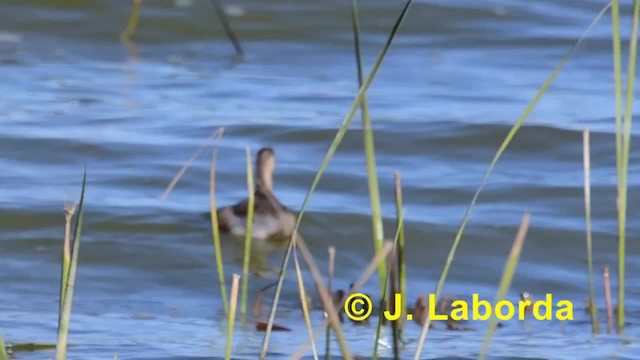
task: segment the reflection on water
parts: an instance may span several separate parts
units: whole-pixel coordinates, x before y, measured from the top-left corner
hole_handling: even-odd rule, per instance
[[[0,232],[2,332],[7,342],[55,342],[60,249],[63,233],[63,199],[77,199],[84,164],[89,172],[83,240],[72,319],[70,356],[78,359],[111,357],[152,359],[216,356],[224,351],[226,324],[223,319],[209,225],[200,214],[208,210],[209,152],[197,159],[166,201],[160,198],[169,181],[201,143],[220,126],[226,128],[218,156],[217,200],[220,205],[232,204],[246,195],[244,149],[273,146],[279,155],[274,188],[283,204],[298,209],[329,145],[357,90],[348,2],[302,3],[291,1],[263,2],[248,0],[230,4],[243,10],[229,15],[247,55],[238,63],[210,2],[192,2],[190,6],[177,6],[174,1],[143,2],[134,39],[135,56],[118,40],[131,12],[131,2],[90,1],[63,3],[9,1],[0,5],[0,124],[0,183]],[[374,127],[386,237],[394,236],[393,172],[401,172],[405,202],[409,298],[432,292],[465,209],[497,147],[542,82],[603,6],[600,1],[416,2],[369,92],[369,104]],[[582,171],[582,128],[591,128],[594,263],[598,274],[604,265],[616,270],[616,183],[610,24],[606,16],[564,69],[499,162],[472,215],[443,291],[463,298],[475,293],[492,299],[523,212],[532,212],[532,223],[508,299],[516,301],[520,292],[547,293],[576,303],[576,320],[569,322],[510,321],[498,330],[490,351],[495,357],[546,358],[632,358],[637,351],[638,288],[632,280],[640,274],[637,234],[638,154],[633,147],[630,161],[627,263],[627,337],[591,336],[589,318],[582,305],[587,298]],[[301,229],[322,271],[327,271],[327,247],[336,246],[336,288],[347,288],[359,275],[373,255],[366,171],[359,120],[355,121],[313,196]],[[295,332],[273,334],[270,358],[284,358],[308,338],[300,315],[294,275],[289,270],[277,321]],[[360,5],[365,65],[369,69],[402,4],[377,1]],[[469,323],[474,331],[452,332],[438,326],[430,332],[424,357],[477,357],[486,323]],[[234,352],[239,358],[255,359],[264,336],[249,325],[238,328]],[[345,324],[345,333],[354,354],[370,355],[374,327]],[[240,250],[225,236],[223,248],[227,278],[241,271]],[[406,358],[414,352],[420,327],[408,323]],[[251,297],[274,277],[250,278]],[[380,346],[381,356],[392,356],[391,335],[385,332]],[[51,352],[22,353],[18,358],[51,358]],[[314,327],[324,321],[320,308],[314,308]],[[371,280],[364,290],[375,295],[378,282]],[[597,299],[603,298],[599,277],[595,279]],[[622,29],[630,29],[630,18],[624,16]],[[630,4],[625,3],[620,11],[630,14]]]

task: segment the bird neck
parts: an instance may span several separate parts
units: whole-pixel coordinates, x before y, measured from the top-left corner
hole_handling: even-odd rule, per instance
[[[259,186],[260,186],[265,190],[273,191],[273,182],[271,174],[268,174],[264,172],[260,172],[259,174],[258,181]]]

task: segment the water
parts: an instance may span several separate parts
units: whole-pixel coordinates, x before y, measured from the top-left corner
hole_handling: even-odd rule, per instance
[[[178,169],[217,127],[226,127],[218,164],[218,204],[230,204],[245,196],[244,149],[274,146],[278,160],[275,192],[282,202],[297,209],[357,91],[348,2],[244,1],[231,3],[232,21],[248,56],[238,64],[208,1],[177,8],[173,1],[144,2],[134,57],[117,40],[130,12],[130,3],[92,0],[48,4],[11,0],[0,4],[0,181],[1,311],[0,325],[6,342],[55,343],[64,199],[77,200],[84,164],[89,172],[84,229],[70,334],[70,359],[112,358],[139,359],[218,358],[223,355],[226,328],[217,286],[209,226],[200,214],[208,208],[208,156],[198,159],[166,201],[159,198]],[[604,5],[604,1],[460,1],[416,2],[369,92],[387,237],[394,236],[393,171],[401,172],[405,196],[410,304],[418,295],[432,292],[466,208],[498,146],[543,81]],[[575,302],[574,322],[507,322],[491,344],[494,358],[637,358],[640,310],[638,221],[638,131],[633,129],[629,187],[626,336],[591,336],[588,316],[583,310],[588,291],[585,260],[581,130],[588,126],[592,132],[593,234],[597,297],[602,308],[601,268],[609,264],[616,295],[616,185],[610,21],[607,14],[558,77],[500,161],[471,217],[445,287],[446,293],[468,298],[473,292],[492,300],[523,212],[532,212],[531,227],[508,299],[515,301],[522,290]],[[359,118],[350,130],[312,198],[302,230],[322,271],[327,267],[327,246],[337,247],[337,287],[347,288],[373,256],[366,175]],[[273,333],[269,358],[285,359],[308,338],[299,313],[293,273],[289,272],[277,322],[296,330],[292,333]],[[477,322],[469,332],[450,332],[440,326],[429,333],[423,358],[477,357],[486,323]],[[401,7],[401,2],[375,1],[361,4],[364,56],[369,69]],[[250,325],[238,327],[233,345],[236,358],[256,359],[263,336]],[[370,356],[374,327],[344,326],[352,353]],[[225,237],[224,252],[226,277],[241,271],[238,248]],[[406,358],[412,357],[420,327],[408,323]],[[622,6],[625,49],[630,27],[630,4]],[[53,351],[17,354],[20,359],[53,358]],[[250,278],[251,298],[271,280]],[[392,356],[388,331],[380,344],[381,356]],[[374,278],[364,287],[368,293],[378,292]],[[321,310],[314,309],[313,324],[323,322]]]

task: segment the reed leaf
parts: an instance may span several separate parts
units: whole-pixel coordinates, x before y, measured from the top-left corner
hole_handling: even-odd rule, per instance
[[[612,0],[611,3],[612,29],[613,58],[614,70],[614,82],[615,104],[616,147],[616,161],[618,177],[620,177],[622,158],[622,136],[623,132],[622,123],[622,94],[621,69],[622,65],[621,60],[621,42],[620,35],[619,12],[619,0]]]
[[[246,224],[245,245],[244,251],[243,272],[242,288],[241,309],[241,314],[243,323],[246,319],[246,307],[248,288],[248,276],[250,261],[253,234],[254,206],[255,201],[254,188],[253,168],[252,167],[251,153],[248,146],[246,149],[246,168],[248,191],[248,203]]]
[[[566,63],[576,51],[595,25],[602,17],[611,4],[607,4],[599,13],[594,20],[576,43],[564,56],[536,93],[505,138],[496,153],[484,175],[469,205],[465,211],[460,227],[455,237],[438,282],[435,293],[436,299],[440,297],[447,275],[470,216],[471,212],[477,201],[480,193],[484,188],[499,159],[502,155],[517,133],[546,91],[551,85]],[[422,327],[416,351],[414,355],[414,360],[418,360],[422,351],[423,346],[426,339],[431,321],[430,316],[427,319]]]
[[[329,293],[333,293],[333,283],[335,264],[335,251],[337,250],[332,246],[328,248],[329,266],[329,278],[328,289]],[[327,327],[326,331],[325,352],[325,360],[331,360],[331,328]],[[311,339],[312,344],[314,341],[314,339]]]
[[[210,0],[213,6],[217,16],[229,40],[234,48],[236,56],[238,60],[242,60],[244,56],[244,52],[241,45],[238,37],[236,33],[231,26],[230,22],[220,0]]]
[[[304,241],[298,234],[297,239],[294,243],[294,250],[299,249],[308,267],[320,295],[322,304],[324,304],[330,323],[333,328],[344,359],[348,360],[352,359],[342,330],[337,312],[332,300],[331,295],[324,284],[323,280],[314,259]],[[315,347],[313,333],[310,331],[310,338],[312,341],[312,347]],[[296,256],[294,252],[294,258]]]
[[[500,283],[498,291],[494,304],[497,304],[505,298],[509,289],[517,267],[530,222],[530,214],[525,212],[511,250],[506,263]],[[485,360],[489,346],[497,325],[497,318],[494,314],[490,319],[489,326],[485,335],[480,353],[479,360]]]
[[[224,312],[228,314],[228,304],[226,282],[224,272],[224,268],[222,256],[218,218],[216,200],[216,190],[215,186],[216,182],[217,152],[218,150],[216,145],[213,150],[210,171],[210,217],[212,229],[212,235],[217,272],[221,296]],[[223,134],[223,130],[221,127],[217,133],[218,134],[217,139],[219,140]]]
[[[87,172],[85,167],[84,172],[76,222],[71,253],[71,259],[63,306],[58,329],[58,339],[56,349],[56,360],[62,360],[66,359],[68,340],[69,325],[71,316],[72,302],[75,284],[81,237],[84,209],[84,201],[86,185]]]
[[[590,313],[592,324],[592,332],[596,335],[599,331],[599,326],[597,318],[597,306],[595,300],[594,288],[593,267],[592,245],[591,206],[590,170],[590,138],[588,129],[584,129],[583,134],[583,157],[584,179],[585,218],[586,230],[586,238],[587,254],[588,270],[589,292]]]
[[[65,205],[65,224],[64,239],[62,251],[61,274],[59,297],[58,329],[59,329],[61,318],[68,280],[69,267],[71,259],[71,223],[76,210],[75,204]]]
[[[380,303],[378,320],[374,340],[374,345],[372,357],[373,360],[377,360],[377,355],[378,345],[381,333],[384,315],[384,311],[386,310],[385,301],[388,291],[391,286],[391,279],[394,274],[393,270],[395,265],[393,260],[396,256],[399,234],[399,228],[397,228],[393,243],[393,247],[390,255],[388,258],[390,263],[385,276],[385,286],[382,294]],[[394,349],[398,348],[395,343],[396,338],[394,333]],[[404,215],[401,213],[401,218]],[[392,290],[392,297],[394,288]],[[395,327],[394,330],[395,333]]]
[[[215,258],[221,297],[223,306],[224,312],[228,314],[228,302],[226,286],[220,241],[219,225],[216,202],[216,171],[217,155],[218,147],[214,145],[211,159],[209,193],[210,191],[210,217]],[[175,175],[161,196],[161,200],[166,200],[187,170],[204,151],[207,147],[209,141],[219,142],[224,134],[224,128],[219,126],[213,134],[206,138],[199,146],[194,153],[185,163]]]
[[[345,135],[357,110],[383,61],[390,46],[407,14],[413,0],[407,0],[387,39],[370,72],[360,89],[332,142],[318,171],[305,197],[298,215],[294,232],[283,258],[277,286],[271,308],[260,355],[260,359],[265,359],[267,351],[276,311],[278,304],[284,278],[284,275],[301,221],[303,215],[310,198],[318,184],[321,177]]]
[[[136,55],[136,48],[134,44],[131,39],[137,28],[139,23],[140,12],[142,0],[133,0],[131,13],[126,26],[124,30],[120,33],[120,39],[121,43],[127,47],[132,54]]]
[[[343,355],[346,360],[351,358],[341,329],[339,319],[336,311],[333,305],[330,292],[327,289],[313,257],[308,249],[304,240],[296,230],[294,233],[295,241],[292,241],[294,258],[297,265],[297,250],[300,250],[310,271],[319,294],[321,298],[321,302],[325,305],[325,309],[329,319],[335,330],[337,339]],[[270,191],[264,193],[271,204],[276,210],[279,218],[284,214],[284,209]],[[300,290],[301,298],[305,300],[306,293],[302,281],[301,272],[298,271],[298,282]],[[313,341],[314,337],[313,332],[309,332],[309,339]],[[311,344],[315,347],[315,342]]]
[[[402,315],[398,323],[399,329],[401,334],[405,323],[407,311],[407,302],[406,298],[407,294],[406,287],[406,279],[405,248],[404,218],[403,214],[404,212],[403,207],[402,188],[400,174],[399,172],[395,172],[394,177],[395,196],[396,204],[396,227],[398,235],[397,256],[398,276],[399,280],[400,294],[402,294],[402,301],[401,305]]]
[[[620,28],[619,4],[619,0],[612,0],[611,5],[613,58],[615,105],[616,148],[617,190],[617,197],[616,202],[618,226],[618,249],[619,263],[624,273],[624,266],[623,261],[620,261],[620,254],[624,252],[624,225],[621,204],[623,184],[623,136],[624,132],[623,128],[622,109],[622,64]],[[611,324],[608,317],[608,333],[611,332]],[[622,285],[624,282],[624,275],[622,278]],[[607,270],[607,282],[608,280],[608,268]],[[623,287],[620,287],[621,291],[624,291]],[[620,274],[620,266],[619,268],[619,276]],[[607,316],[611,314],[607,312]]]
[[[6,349],[3,338],[1,332],[0,334],[0,360],[7,360],[9,359],[7,354]]]
[[[397,309],[396,303],[399,302],[397,297],[398,291],[397,289],[398,285],[397,280],[396,259],[397,255],[395,255],[390,258],[389,264],[390,268],[389,273],[390,273],[389,280],[390,292],[388,295],[388,309]],[[399,332],[398,323],[404,315],[401,311],[399,319],[391,321],[392,337],[394,360],[400,360],[400,336]],[[396,247],[397,249],[397,242]]]
[[[173,178],[161,196],[161,200],[166,200],[172,191],[189,168],[198,157],[203,153],[211,139],[215,140],[219,140],[222,136],[224,132],[224,128],[220,127],[210,136],[205,139],[200,145],[194,153],[184,164]]]
[[[16,352],[29,352],[49,350],[56,348],[56,344],[38,343],[16,343],[9,345],[10,350],[15,353]]]
[[[373,351],[372,356],[372,360],[377,360],[378,358],[377,351],[378,353],[378,347],[380,339],[382,328],[384,313],[387,307],[387,303],[386,299],[388,286],[385,286],[384,290],[381,295],[382,296],[379,305],[379,313],[378,320],[376,324],[376,329],[374,337]],[[388,282],[388,277],[384,279]],[[392,269],[387,269],[390,270]]]
[[[607,324],[607,333],[611,333],[613,330],[613,312],[611,292],[610,279],[610,274],[608,266],[603,267],[603,284],[605,296],[605,304]]]
[[[235,321],[237,310],[238,291],[239,285],[240,276],[236,274],[233,274],[232,280],[230,300],[230,308],[228,314],[227,341],[225,351],[225,360],[230,360],[232,351],[233,337],[235,325]]]
[[[363,96],[361,104],[361,113],[364,145],[364,149],[366,158],[371,214],[374,248],[376,252],[380,251],[384,239],[384,235],[378,180],[376,168],[375,148],[373,130],[369,114],[369,110],[366,92]],[[354,47],[357,71],[357,76],[359,87],[363,86],[363,70],[360,39],[360,32],[357,0],[352,0],[351,9],[352,25],[354,37]],[[384,262],[383,261],[378,269],[380,289],[382,294],[384,287],[384,279],[386,271]]]
[[[312,342],[312,351],[314,360],[318,360],[318,356],[315,344],[313,332],[310,317],[307,300],[308,297],[305,289],[300,266],[297,256],[297,252],[294,252],[294,262],[296,273],[301,304],[302,309],[306,327],[308,332],[309,338]]]
[[[346,301],[347,297],[359,290],[359,289],[370,277],[376,270],[380,262],[387,258],[388,254],[392,251],[393,246],[390,241],[386,241],[381,252],[375,255],[348,292],[343,297],[337,307],[339,309],[343,309]],[[301,359],[307,349],[311,346],[310,341],[307,341],[299,347],[291,358],[295,360]],[[320,333],[322,329],[323,329],[329,325],[329,319],[325,319],[321,329],[315,331],[314,333]]]
[[[619,238],[618,245],[618,308],[617,306],[618,333],[622,333],[624,328],[625,306],[625,268],[626,226],[627,196],[628,180],[628,168],[630,148],[632,117],[634,95],[633,95],[635,80],[637,53],[638,25],[640,17],[640,0],[634,0],[633,13],[633,24],[629,48],[629,57],[628,61],[626,97],[622,139],[623,140],[621,168],[618,179],[619,196],[618,201],[618,234]]]

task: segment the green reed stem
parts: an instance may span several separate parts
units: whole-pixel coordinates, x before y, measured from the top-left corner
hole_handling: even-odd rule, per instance
[[[56,349],[56,360],[62,360],[66,359],[68,340],[69,325],[71,316],[72,302],[75,284],[80,243],[84,209],[84,200],[86,184],[87,172],[85,168],[83,179],[80,198],[78,208],[78,215],[76,220],[68,278],[66,286],[64,301],[58,329],[58,339]]]
[[[401,302],[397,297],[398,291],[398,286],[396,265],[395,263],[397,255],[391,258],[389,266],[391,267],[389,272],[390,276],[389,280],[390,292],[388,295],[388,308],[394,310],[398,308],[398,303]],[[403,315],[401,312],[399,320],[391,321],[392,337],[394,360],[400,360],[400,340],[398,322],[401,321]]]
[[[530,221],[530,213],[525,213],[523,217],[518,231],[504,269],[494,304],[497,304],[504,299],[511,285],[520,256],[521,252],[527,233]],[[481,360],[485,360],[488,349],[497,326],[497,318],[495,315],[490,318],[489,326],[485,335],[479,358]]]
[[[628,179],[628,168],[630,148],[632,117],[634,96],[633,95],[635,80],[637,53],[638,25],[640,17],[640,0],[634,0],[633,13],[633,25],[629,48],[629,54],[627,76],[627,88],[625,108],[623,141],[621,170],[619,180],[619,193],[618,228],[619,232],[618,255],[618,312],[617,316],[618,324],[618,333],[622,333],[624,328],[625,306],[625,260],[626,226],[627,195]]]
[[[385,286],[381,299],[379,303],[379,313],[374,340],[374,344],[372,356],[372,360],[377,360],[378,358],[377,351],[378,353],[378,346],[382,328],[384,313],[386,307],[386,302],[387,290],[388,286]],[[388,277],[384,279],[388,281]]]
[[[365,150],[370,202],[374,247],[376,252],[380,251],[384,240],[384,236],[379,189],[376,167],[375,148],[373,130],[369,114],[368,101],[365,92],[361,104],[361,115],[363,128],[364,150]],[[351,13],[354,38],[354,46],[357,71],[357,76],[359,87],[363,86],[363,69],[360,39],[360,32],[357,0],[352,0]],[[382,293],[384,286],[384,278],[386,271],[385,266],[386,262],[382,262],[378,269],[380,288]]]
[[[62,251],[61,274],[59,297],[58,330],[59,328],[61,319],[68,280],[69,267],[71,259],[71,224],[76,208],[74,204],[69,205],[65,205],[65,227],[63,247]]]
[[[140,12],[142,0],[133,0],[132,4],[133,4],[131,13],[129,19],[125,28],[120,35],[120,39],[121,43],[125,45],[133,54],[136,49],[134,44],[131,39],[137,28],[139,23]]]
[[[0,360],[7,360],[9,359],[7,354],[5,344],[1,333],[0,335]]]
[[[237,310],[238,291],[239,285],[240,276],[236,274],[233,274],[231,288],[230,307],[228,315],[227,340],[225,354],[225,360],[230,360],[232,351],[233,337],[235,325],[235,321]]]
[[[614,65],[614,81],[615,103],[616,145],[616,160],[617,176],[618,180],[617,185],[617,197],[616,202],[618,226],[618,254],[620,263],[621,245],[624,246],[622,239],[624,236],[624,228],[621,207],[621,203],[623,184],[623,140],[622,97],[622,72],[620,26],[619,5],[619,0],[612,0],[611,4],[612,26],[613,59]],[[625,264],[622,264],[623,269]]]
[[[404,228],[402,188],[400,174],[399,172],[395,172],[394,177],[395,196],[396,204],[396,230],[398,234],[397,262],[400,293],[402,296],[402,300],[401,305],[402,315],[398,322],[400,332],[400,336],[405,324],[407,309],[406,273],[405,254],[405,237]]]
[[[597,306],[595,301],[593,269],[592,244],[591,207],[590,169],[590,149],[589,130],[584,128],[583,133],[583,157],[584,179],[585,220],[586,226],[586,240],[587,252],[588,270],[589,292],[590,313],[592,324],[592,332],[596,335],[599,331],[599,324],[597,318]]]
[[[478,199],[480,193],[486,184],[490,175],[495,167],[497,162],[541,98],[553,82],[563,67],[595,25],[604,14],[610,5],[608,3],[599,13],[584,33],[573,47],[564,56],[534,96],[507,135],[496,153],[484,175],[481,182],[464,214],[460,227],[457,233],[440,276],[436,289],[435,294],[436,299],[439,298],[455,254],[470,216],[473,208]],[[422,349],[428,333],[431,320],[429,316],[422,327],[416,351],[414,355],[414,360],[419,360]]]
[[[237,35],[231,26],[228,18],[226,13],[219,0],[211,0],[211,2],[223,28],[229,40],[233,46],[237,57],[241,60],[244,56],[244,52],[241,46],[239,39]]]
[[[608,266],[603,267],[603,283],[605,298],[605,304],[607,324],[607,335],[613,331],[613,312],[611,292],[610,279],[610,274]]]
[[[390,263],[385,274],[385,286],[382,293],[380,302],[378,322],[377,322],[372,359],[377,360],[378,345],[381,333],[382,326],[384,318],[384,313],[386,309],[385,300],[387,297],[388,290],[391,286],[391,278],[396,274],[392,274],[395,265],[393,259],[395,259],[397,255],[399,232],[400,228],[397,228],[393,243],[393,247],[387,259]],[[397,335],[396,331],[397,327],[393,326],[394,336],[394,353],[397,353]],[[392,292],[391,296],[395,296],[395,288],[389,290]],[[404,214],[401,211],[400,216],[400,220],[402,220]],[[387,303],[391,304],[391,300]]]
[[[298,235],[297,237],[297,241],[293,242],[295,247],[293,251],[299,249],[309,269],[321,299],[321,303],[325,305],[325,310],[327,313],[329,321],[335,332],[337,341],[344,359],[347,360],[352,360],[344,335],[336,309],[332,301],[331,295],[325,285],[321,274],[304,240]],[[310,340],[314,339],[313,333],[310,333]],[[294,259],[296,256],[294,251]]]
[[[28,352],[32,353],[37,351],[54,350],[56,349],[56,344],[36,343],[14,343],[6,347],[7,349],[14,353],[23,352]]]
[[[293,248],[294,260],[298,265],[297,258],[297,250],[301,252],[306,263],[309,269],[321,299],[321,303],[325,305],[325,310],[330,321],[336,333],[336,337],[340,347],[343,357],[348,360],[351,358],[340,324],[340,320],[331,298],[331,295],[324,283],[323,279],[313,257],[304,240],[296,230],[293,235],[295,240],[291,241]],[[268,200],[275,209],[280,219],[285,210],[275,198],[271,192],[266,192],[265,194]],[[302,300],[306,298],[306,293],[302,281],[301,272],[297,271],[299,275],[298,280],[299,288],[304,292],[300,292]],[[309,341],[315,338],[313,332],[309,332]],[[315,347],[315,342],[311,344]]]
[[[252,233],[254,213],[254,205],[255,201],[254,190],[254,182],[252,164],[250,149],[247,146],[246,151],[246,167],[248,191],[248,204],[246,224],[245,247],[244,254],[242,288],[241,309],[241,314],[243,323],[246,319],[246,307],[248,287],[248,276],[250,261],[252,242]]]
[[[272,305],[260,355],[260,359],[265,359],[267,351],[275,315],[282,287],[285,272],[295,241],[301,221],[303,215],[310,198],[318,184],[321,177],[345,135],[348,128],[358,108],[384,59],[389,48],[407,14],[413,0],[407,0],[387,39],[370,72],[357,94],[348,113],[346,115],[340,128],[336,134],[314,179],[305,197],[296,221],[296,225],[290,242],[283,258],[278,281]]]
[[[374,256],[365,269],[357,279],[347,293],[339,300],[337,309],[343,309],[347,298],[352,294],[359,290],[363,285],[375,272],[380,262],[385,260],[393,249],[393,245],[391,241],[385,241],[382,251]],[[291,358],[294,359],[299,359],[303,356],[307,349],[312,344],[309,340],[299,347]],[[334,307],[332,302],[331,306],[326,306],[328,316],[325,320],[321,328],[314,333],[318,333],[327,326],[331,326],[332,321],[331,316],[331,311]],[[337,336],[339,342],[341,337]],[[321,288],[317,290],[321,293]],[[339,335],[337,330],[336,335]]]
[[[214,252],[220,289],[220,291],[224,312],[228,314],[228,303],[226,283],[224,272],[224,266],[222,256],[217,208],[216,203],[216,183],[217,153],[218,149],[214,146],[210,169],[210,217],[212,229],[212,235],[214,248]],[[218,133],[218,140],[222,135],[224,130],[220,129]]]
[[[297,256],[297,252],[294,252],[294,261],[300,299],[306,327],[308,332],[309,338],[312,342],[312,351],[314,360],[318,360],[318,356],[315,344],[314,338],[307,301],[308,297],[305,289],[300,266]]]
[[[299,270],[299,264],[297,260],[297,250],[301,252],[306,263],[309,269],[321,299],[321,303],[325,305],[325,309],[329,319],[336,333],[336,337],[343,355],[345,359],[349,360],[351,357],[340,325],[340,321],[331,298],[331,294],[326,287],[323,279],[313,257],[304,240],[297,231],[297,229],[294,229],[294,238],[291,242],[293,246],[294,261],[297,265],[298,282],[301,299],[306,299],[306,293],[304,290],[301,273]],[[280,221],[285,210],[284,209],[270,191],[264,193],[271,204],[275,209]],[[310,340],[314,339],[314,333],[310,330],[309,335]],[[315,347],[315,343],[311,344]]]
[[[328,290],[331,295],[333,292],[333,283],[335,264],[335,251],[337,250],[332,246],[328,248],[329,266],[329,279]],[[327,326],[326,332],[325,355],[326,360],[331,360],[331,328]],[[312,337],[311,342],[314,343],[314,339]]]
[[[619,178],[622,166],[622,122],[622,100],[621,63],[621,44],[619,18],[619,0],[611,0],[612,29],[613,56],[614,68],[615,96],[615,113],[616,135],[616,162],[618,174]]]
[[[205,139],[193,154],[184,164],[173,178],[161,196],[161,200],[166,200],[170,194],[177,185],[180,180],[189,168],[201,154],[202,154],[209,144],[208,142],[212,139],[214,140],[218,140],[222,137],[224,132],[224,128],[220,127],[209,137]]]

